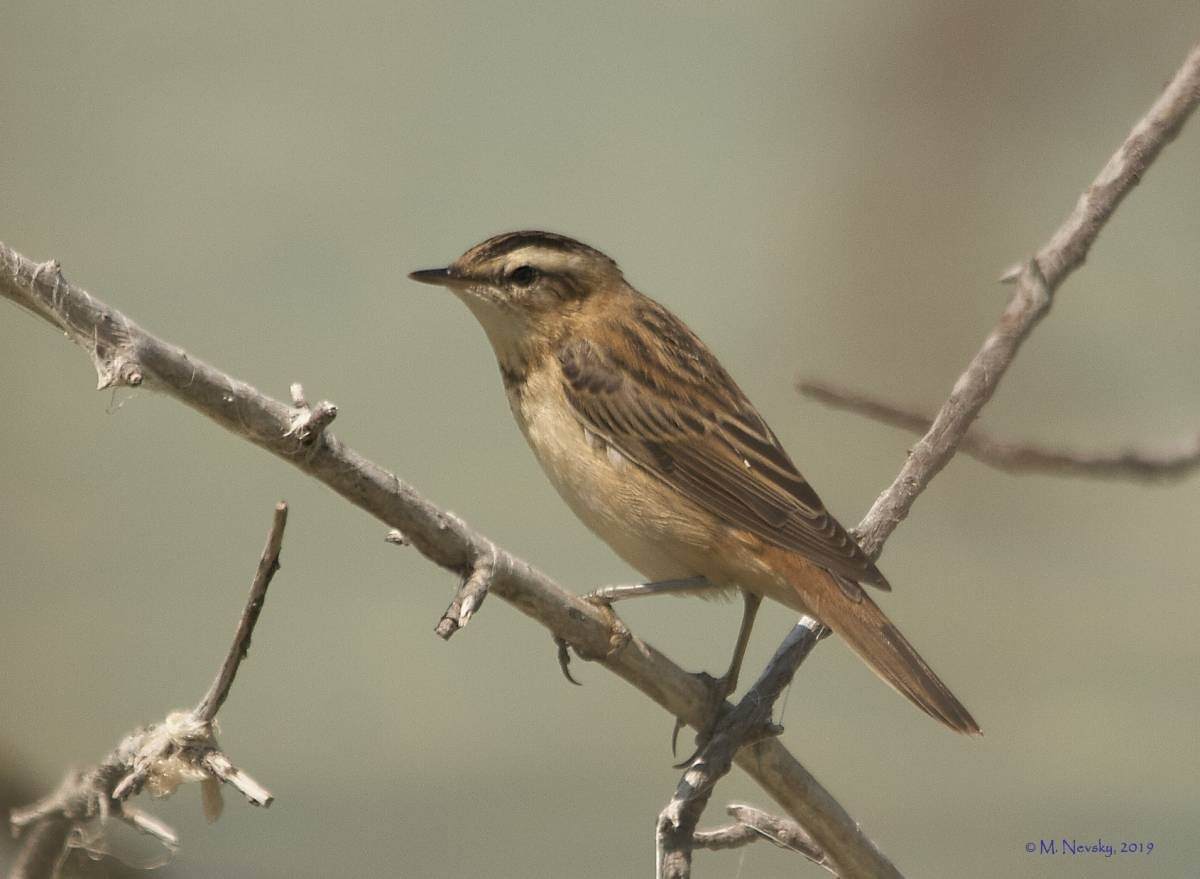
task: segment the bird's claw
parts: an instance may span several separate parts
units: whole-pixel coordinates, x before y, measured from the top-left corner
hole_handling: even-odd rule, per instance
[[[589,655],[581,651],[578,646],[574,647],[576,654],[587,661],[605,661],[610,659],[626,646],[632,638],[630,630],[620,619],[612,608],[610,599],[604,595],[604,590],[598,590],[581,597],[586,601],[599,609],[605,615],[609,628],[608,647],[603,655]],[[557,655],[560,668],[563,674],[569,682],[577,686],[582,686],[569,672],[571,646],[564,637],[555,636],[554,641],[557,647]]]
[[[561,671],[565,678],[571,683],[576,686],[581,686],[583,685],[572,676],[569,669],[570,663],[570,659],[569,644],[566,639],[559,636],[555,636],[554,641],[557,647],[557,656]]]

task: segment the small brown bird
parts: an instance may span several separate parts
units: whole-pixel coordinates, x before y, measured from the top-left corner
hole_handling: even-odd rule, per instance
[[[593,594],[604,602],[637,594],[743,590],[745,613],[730,669],[716,686],[722,698],[734,689],[755,615],[763,596],[816,618],[842,637],[884,681],[952,730],[977,734],[980,730],[972,717],[858,584],[890,589],[882,574],[823,505],[758,412],[706,346],[673,313],[630,286],[612,258],[569,237],[524,230],[496,236],[470,249],[447,268],[412,272],[411,279],[449,288],[467,305],[483,327],[493,347],[514,417],[549,479],[575,514],[651,582]]]

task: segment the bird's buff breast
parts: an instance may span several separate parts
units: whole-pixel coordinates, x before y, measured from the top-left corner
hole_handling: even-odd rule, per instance
[[[702,575],[716,576],[711,569],[713,529],[711,518],[656,480],[599,437],[586,430],[573,413],[554,365],[529,374],[522,386],[508,388],[508,397],[515,419],[548,478],[573,512],[623,559],[650,580],[664,580]]]
[[[758,538],[728,529],[707,512],[669,488],[582,426],[567,401],[556,365],[529,374],[524,383],[508,387],[508,399],[516,421],[549,479],[575,515],[649,582],[703,576],[715,587],[697,592],[703,596],[724,595],[739,585],[801,612],[808,612],[799,594],[781,573],[765,563]]]

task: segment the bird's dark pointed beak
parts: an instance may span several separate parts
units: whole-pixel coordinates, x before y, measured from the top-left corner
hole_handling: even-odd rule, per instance
[[[428,284],[442,286],[453,286],[462,280],[448,268],[443,268],[420,270],[411,272],[408,276],[412,280]]]

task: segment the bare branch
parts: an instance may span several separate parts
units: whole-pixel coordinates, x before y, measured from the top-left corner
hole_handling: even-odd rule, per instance
[[[232,784],[254,805],[269,806],[274,797],[249,775],[237,769],[219,749],[212,725],[245,656],[271,580],[277,565],[288,508],[282,501],[276,507],[272,527],[232,647],[216,678],[195,710],[171,712],[162,722],[129,733],[101,763],[82,772],[70,771],[53,794],[29,806],[10,811],[10,824],[14,832],[26,834],[18,858],[9,875],[10,879],[48,879],[56,874],[66,855],[72,834],[88,820],[113,816],[157,839],[172,852],[178,845],[177,833],[157,818],[125,802],[144,789],[157,797],[169,796],[183,781],[224,782]],[[219,795],[214,808],[206,801],[206,811],[212,821],[219,811]]]
[[[863,551],[877,559],[885,540],[908,513],[915,499],[950,459],[981,408],[989,400],[1024,339],[1050,308],[1053,293],[1071,272],[1081,264],[1102,228],[1125,196],[1142,177],[1164,146],[1173,139],[1200,101],[1200,44],[1192,48],[1181,68],[1078,201],[1071,214],[1034,258],[1027,261],[1016,276],[1017,289],[999,322],[962,375],[926,433],[914,447],[891,486],[880,496],[856,530]]]
[[[698,729],[709,719],[711,708],[706,687],[643,640],[631,636],[618,651],[610,649],[611,622],[600,608],[566,591],[532,566],[498,547],[453,515],[432,504],[413,488],[325,432],[321,443],[306,446],[290,433],[295,409],[267,396],[143,330],[130,319],[66,280],[55,264],[52,271],[0,244],[0,294],[59,328],[91,355],[102,377],[137,375],[139,381],[188,405],[230,431],[286,460],[404,535],[424,556],[464,578],[494,550],[496,558],[489,590],[521,610],[585,656],[599,657],[602,665],[643,692],[671,714]],[[738,753],[735,760],[791,817],[803,824],[847,876],[888,875],[889,863],[834,797],[777,740],[771,739]]]
[[[696,848],[716,850],[740,847],[763,839],[781,848],[797,852],[815,864],[837,875],[831,863],[800,825],[793,821],[775,816],[750,806],[734,804],[727,807],[727,813],[735,819],[735,823],[711,831],[698,831],[694,834],[693,843]]]
[[[476,561],[470,572],[463,580],[454,597],[435,628],[436,635],[447,640],[457,631],[467,625],[473,615],[483,603],[494,577],[499,558],[494,546],[483,557]]]
[[[1200,432],[1177,444],[1175,448],[1154,450],[1133,448],[1119,451],[1081,451],[1000,440],[972,427],[960,440],[958,450],[990,466],[1012,473],[1040,472],[1055,475],[1128,479],[1140,481],[1160,481],[1180,479],[1200,468]],[[797,380],[796,387],[800,393],[832,407],[854,412],[877,421],[917,433],[925,433],[934,419],[913,409],[902,408],[879,398],[838,386],[813,380]]]
[[[276,506],[271,527],[251,588],[250,594],[228,654],[216,678],[195,710],[196,718],[208,723],[214,719],[224,702],[242,661],[249,651],[252,633],[262,609],[266,593],[275,573],[279,568],[279,558],[288,510],[287,504],[281,501]]]

